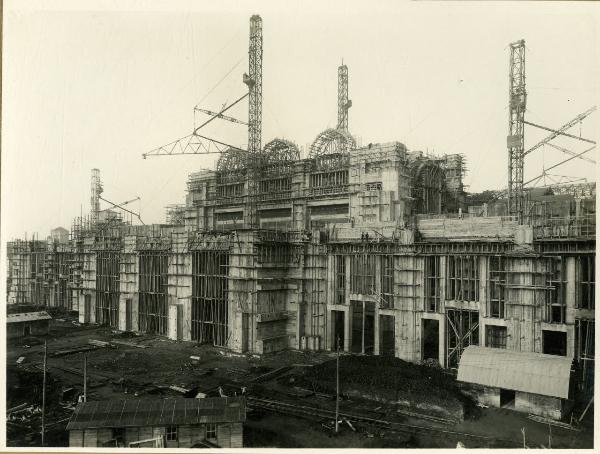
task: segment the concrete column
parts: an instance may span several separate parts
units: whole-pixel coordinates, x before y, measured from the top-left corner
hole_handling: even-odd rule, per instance
[[[377,304],[375,305],[374,318],[374,355],[379,355],[380,353],[380,324],[379,305]]]
[[[335,299],[335,263],[336,257],[333,255],[327,255],[327,270],[326,274],[327,278],[326,283],[326,305],[330,305],[335,304],[334,297]],[[332,340],[331,338],[332,334],[331,311],[326,309],[326,323],[325,334],[323,337],[322,348],[326,350],[332,350]]]
[[[138,332],[139,330],[139,296],[137,295],[133,295],[132,302],[132,330]]]
[[[350,298],[351,284],[350,286],[351,278],[351,269],[350,271],[351,265],[350,267],[351,259],[349,255],[345,257],[345,293],[346,305],[350,305]]]
[[[440,306],[439,310],[442,312],[445,312],[445,308],[446,294],[447,291],[446,286],[447,260],[447,256],[441,256],[440,259]]]
[[[352,334],[351,326],[352,308],[350,305],[344,313],[344,346],[343,348],[345,352],[349,352],[350,350]]]
[[[83,323],[82,324],[86,322],[85,303],[85,295],[81,294],[77,294],[76,297],[78,309],[78,317],[79,323]]]
[[[395,325],[395,345],[396,357],[401,359],[406,360],[404,349],[404,342],[403,340],[404,334],[402,330],[402,319],[405,312],[403,311],[398,311],[394,321]]]
[[[489,257],[481,256],[479,260],[479,293],[480,311],[482,314],[486,314],[486,310],[488,298],[488,273]]]
[[[297,306],[296,323],[295,330],[297,342],[299,347],[301,346],[301,338],[305,333],[304,325],[305,321],[303,315],[306,310],[306,305],[303,297],[304,291],[303,287],[304,281],[303,279],[299,279],[297,289]]]
[[[335,351],[335,340],[331,337],[333,337],[333,325],[332,320],[333,316],[331,310],[327,310],[328,317],[327,318],[327,330],[324,341],[324,349],[326,350]]]
[[[440,364],[443,368],[447,367],[446,360],[446,318],[445,314],[442,314],[439,319],[439,327],[438,325],[439,333],[439,350],[438,348],[439,357],[438,359]]]
[[[88,319],[90,323],[96,323],[96,296],[95,291],[90,293],[91,297],[90,307],[90,311]]]
[[[479,322],[480,326],[479,331],[479,346],[485,346],[485,328],[482,322],[482,318],[487,315],[488,297],[489,299],[488,290],[488,269],[489,257],[481,256],[479,260],[479,296],[478,300],[479,314]]]
[[[126,326],[126,300],[128,295],[121,294],[119,300],[119,306],[118,325],[118,329],[122,331],[126,331],[127,327]]]
[[[361,341],[362,339],[361,346],[361,353],[365,355],[365,313],[366,305],[365,301],[362,301],[362,330]]]
[[[375,265],[375,288],[376,294],[381,294],[381,285],[382,267],[382,263],[383,257],[381,256],[376,256]]]
[[[562,277],[566,282],[565,300],[566,308],[566,324],[574,324],[576,301],[576,290],[577,284],[576,280],[577,272],[576,274],[577,258],[575,257],[566,257],[566,265],[565,276]]]
[[[177,304],[168,304],[168,322],[167,320],[168,327],[168,338],[172,340],[177,340]]]

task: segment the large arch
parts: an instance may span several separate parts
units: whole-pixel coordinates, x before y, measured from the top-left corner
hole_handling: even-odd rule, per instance
[[[346,153],[350,150],[356,148],[356,143],[353,137],[346,131],[339,129],[330,128],[320,133],[313,142],[310,148],[309,158],[319,158],[328,155],[332,155]]]
[[[445,171],[434,161],[428,160],[419,160],[413,163],[411,169],[413,184],[413,196],[415,200],[414,210],[418,214],[438,214],[442,212],[442,203],[445,184]]]
[[[217,162],[217,172],[221,173],[230,172],[238,172],[246,168],[248,159],[248,152],[241,150],[233,148],[229,148],[223,152],[222,152]]]
[[[296,144],[286,139],[275,138],[264,146],[263,151],[268,164],[287,163],[299,160],[300,158],[300,152]]]

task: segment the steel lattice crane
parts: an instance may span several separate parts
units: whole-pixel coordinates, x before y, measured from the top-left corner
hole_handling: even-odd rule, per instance
[[[348,67],[342,63],[342,65],[338,67],[338,121],[337,128],[346,132],[348,132],[348,110],[352,105],[352,101],[348,99]]]
[[[524,186],[538,180],[546,175],[548,171],[574,159],[580,159],[595,163],[593,159],[583,156],[594,149],[596,141],[567,133],[566,131],[581,122],[596,110],[596,105],[585,111],[557,129],[539,125],[525,120],[527,97],[525,78],[525,40],[520,40],[510,44],[509,95],[509,133],[507,138],[508,158],[508,186],[507,190],[509,214],[516,217],[520,224],[524,222],[525,213],[524,198]],[[541,175],[524,183],[524,157],[545,145],[550,146],[572,157],[544,169]],[[552,133],[527,150],[524,146],[524,129],[525,125],[548,131]],[[580,152],[576,152],[549,142],[560,136],[567,137],[594,145]]]
[[[257,15],[253,15],[250,20],[249,68],[249,73],[243,76],[244,83],[248,86],[249,92],[248,115],[248,151],[249,155],[247,176],[246,217],[247,226],[254,229],[257,225],[256,199],[258,172],[257,166],[260,161],[257,156],[261,151],[262,117],[262,78],[263,44],[262,19]]]
[[[248,87],[248,92],[227,106],[216,112],[196,107],[195,110],[212,116],[209,119],[194,129],[193,133],[143,154],[143,158],[158,156],[194,154],[219,154],[229,149],[259,153],[261,149],[262,113],[262,58],[263,54],[262,19],[257,15],[253,15],[250,20],[249,67],[249,73],[244,75],[243,81]],[[248,126],[248,149],[244,150],[239,147],[200,134],[200,129],[216,119],[221,119]],[[248,117],[248,123],[225,115],[223,114],[246,98],[249,98]]]
[[[523,222],[524,205],[523,182],[524,138],[524,116],[526,107],[525,68],[525,41],[521,40],[510,44],[509,96],[509,133],[507,138],[508,158],[508,198],[509,214],[518,218],[519,223]]]
[[[251,153],[259,153],[261,149],[262,117],[262,71],[263,49],[262,19],[257,15],[253,15],[250,20],[249,70],[249,74],[244,74],[244,82],[249,88],[248,132],[248,151]]]

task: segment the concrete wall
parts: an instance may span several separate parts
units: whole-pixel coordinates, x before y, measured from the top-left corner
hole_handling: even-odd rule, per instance
[[[49,330],[49,320],[36,320],[38,321],[33,321],[13,323],[6,323],[7,331],[7,339],[19,339],[29,335],[34,336],[42,336],[48,334]]]
[[[522,392],[515,392],[515,410],[520,412],[529,413],[553,419],[559,420],[562,416],[562,403],[560,398]]]

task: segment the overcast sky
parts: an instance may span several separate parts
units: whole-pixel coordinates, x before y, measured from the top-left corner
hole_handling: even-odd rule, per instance
[[[349,114],[350,131],[364,143],[400,141],[412,150],[428,150],[437,153],[465,153],[468,165],[466,181],[470,191],[505,188],[507,179],[508,77],[508,43],[525,38],[527,50],[528,121],[556,128],[593,105],[598,98],[598,5],[591,3],[459,3],[379,1],[375,2],[133,2],[52,2],[52,12],[46,3],[20,1],[4,3],[2,154],[2,219],[4,240],[37,232],[43,238],[54,226],[70,227],[72,217],[89,211],[90,169],[99,167],[105,190],[103,196],[117,203],[140,196],[142,201],[129,205],[147,222],[163,222],[165,205],[184,202],[187,174],[215,166],[216,156],[179,156],[142,159],[142,154],[190,133],[194,125],[194,105],[214,110],[246,93],[241,74],[248,71],[248,34],[250,14],[261,14],[264,28],[263,99],[263,144],[276,137],[286,137],[305,149],[320,131],[336,124],[337,67],[343,60],[349,67],[349,90],[353,105]],[[546,146],[525,158],[525,180],[540,174],[543,169],[566,158],[562,153]],[[215,120],[205,134],[244,147],[248,136],[244,126]],[[595,167],[578,159],[548,173],[595,179]],[[596,140],[597,113],[571,133]],[[534,144],[548,133],[526,127],[526,147]],[[555,142],[578,152],[588,145],[569,138]],[[247,101],[227,112],[241,119],[247,118]]]

